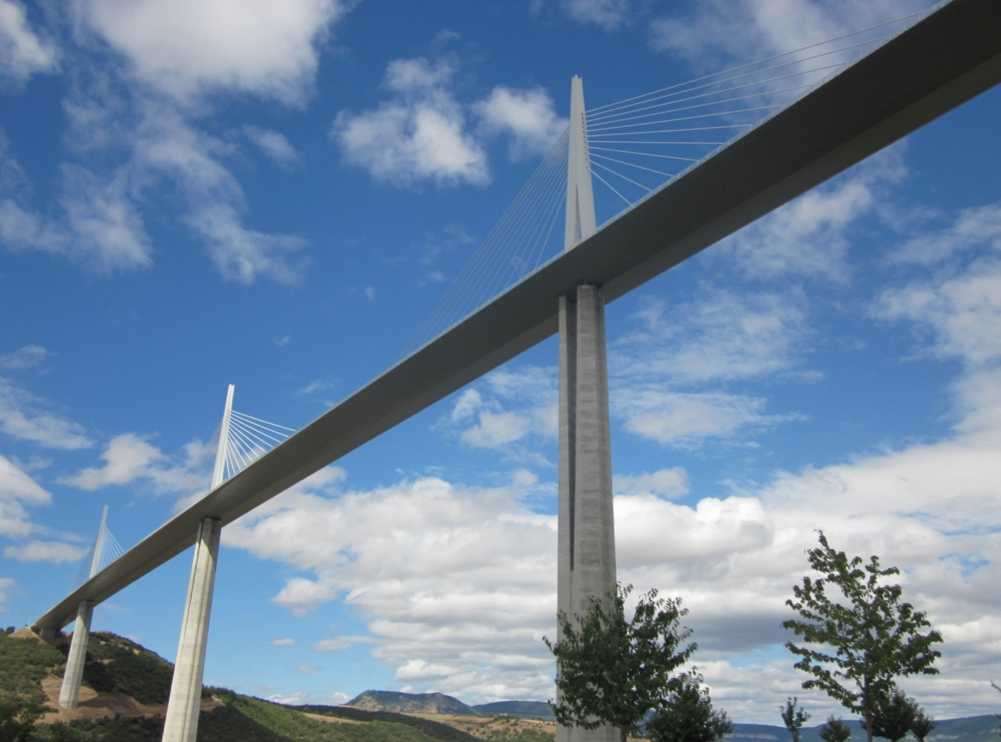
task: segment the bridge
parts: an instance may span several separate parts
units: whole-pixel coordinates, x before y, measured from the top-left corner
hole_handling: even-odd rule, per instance
[[[76,620],[60,703],[76,705],[93,607],[194,544],[194,557],[163,740],[195,740],[220,529],[300,481],[544,339],[560,334],[558,605],[572,617],[593,597],[605,600],[615,592],[615,564],[603,306],[1001,81],[1001,12],[995,0],[953,0],[929,12],[851,64],[844,63],[809,91],[775,111],[757,125],[720,124],[651,129],[664,103],[705,88],[704,78],[586,110],[581,79],[572,80],[570,124],[562,143],[566,164],[564,251],[450,325],[405,358],[296,433],[232,409],[233,388],[228,391],[210,492],[89,578],[36,620],[33,628],[49,638]],[[668,142],[636,136],[739,128],[737,135],[703,159],[652,153],[648,156],[696,161],[633,203],[613,174],[645,188],[640,180],[624,175],[609,163],[660,170],[622,158],[637,147]],[[598,229],[594,204],[594,180],[627,203],[628,208]],[[560,728],[560,742],[620,739],[611,727],[590,730]],[[741,66],[711,79],[716,93],[739,86]],[[769,80],[779,79],[781,62],[766,60]]]

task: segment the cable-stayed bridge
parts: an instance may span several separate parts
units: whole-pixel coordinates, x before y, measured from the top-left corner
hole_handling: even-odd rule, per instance
[[[608,598],[615,586],[614,530],[612,521],[604,305],[1001,81],[1001,13],[995,0],[953,0],[924,14],[865,29],[791,52],[586,109],[581,78],[572,81],[569,128],[529,179],[437,307],[407,357],[297,432],[232,409],[233,389],[228,392],[210,492],[80,585],[34,623],[39,632],[50,635],[77,617],[70,659],[83,656],[93,607],[191,545],[196,545],[165,730],[164,740],[194,740],[220,529],[284,490],[547,337],[560,334],[560,487],[558,587],[560,609],[573,616],[591,597]],[[559,740],[618,740],[616,729],[560,729]],[[563,210],[562,250],[552,256],[555,224]],[[68,663],[66,697],[75,697]]]

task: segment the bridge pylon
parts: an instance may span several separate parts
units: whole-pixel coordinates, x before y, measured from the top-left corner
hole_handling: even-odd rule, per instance
[[[83,601],[78,607],[58,701],[60,708],[73,710],[78,705],[94,604],[89,601]],[[107,529],[108,505],[103,505],[100,523],[87,579],[92,578],[99,570]]]
[[[200,522],[195,542],[193,559],[179,641],[162,737],[163,742],[196,742],[201,705],[201,697],[207,641],[221,531],[219,519],[208,517]],[[227,393],[210,489],[215,490],[223,481],[224,477],[234,390],[234,385],[228,385]]]
[[[573,624],[588,610],[592,597],[612,607],[616,591],[616,571],[605,326],[602,287],[583,283],[572,294],[559,297],[559,504],[558,527],[558,608]],[[597,231],[588,149],[582,77],[574,76],[571,82],[570,126],[564,250],[568,251]],[[592,730],[560,726],[557,730],[557,742],[620,742],[621,731],[607,724]]]

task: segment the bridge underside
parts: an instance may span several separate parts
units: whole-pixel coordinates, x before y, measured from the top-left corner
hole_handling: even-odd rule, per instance
[[[224,526],[306,477],[558,331],[556,300],[585,284],[600,286],[605,301],[611,301],[1001,81],[1001,14],[993,0],[955,0],[657,192],[571,250],[565,252],[337,405],[297,434],[158,529],[39,618],[34,625],[39,631],[62,627],[74,618],[81,602],[99,603],[190,546],[204,518],[216,519]]]

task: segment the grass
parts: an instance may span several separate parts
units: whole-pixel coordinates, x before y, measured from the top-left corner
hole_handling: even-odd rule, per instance
[[[125,694],[144,704],[164,704],[168,701],[173,668],[172,664],[153,652],[123,637],[107,632],[93,632],[88,642],[87,660],[85,664],[83,682],[98,692],[115,692]]]
[[[41,703],[45,700],[40,684],[43,678],[53,672],[60,672],[65,663],[65,655],[56,648],[46,643],[29,639],[12,638],[0,632],[0,692]]]
[[[206,688],[202,694],[215,696],[223,705],[201,715],[198,733],[199,742],[477,742],[473,736],[442,723],[409,715],[332,707],[290,707],[241,695],[223,688]],[[94,632],[90,637],[83,681],[100,693],[122,693],[146,704],[162,704],[168,700],[172,669],[171,663],[132,641],[108,632]],[[40,683],[48,674],[62,674],[67,646],[57,647],[32,639],[12,638],[0,631],[0,695],[26,702],[44,702]],[[93,720],[78,720],[66,724],[38,725],[33,739],[39,742],[160,742],[164,719],[116,717]],[[551,742],[552,736],[536,732],[511,730],[490,736],[490,742]],[[310,718],[302,712],[308,712],[359,723],[337,723]]]

